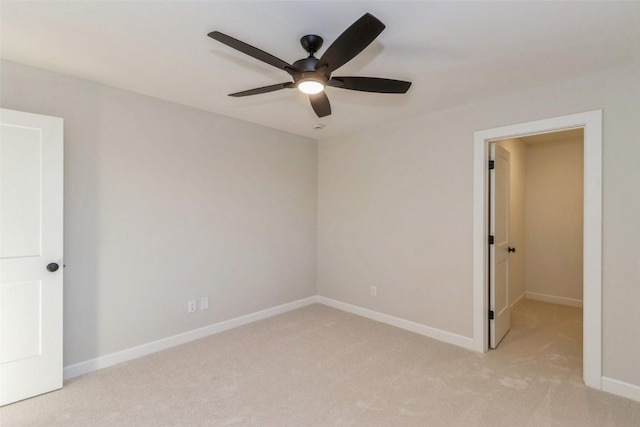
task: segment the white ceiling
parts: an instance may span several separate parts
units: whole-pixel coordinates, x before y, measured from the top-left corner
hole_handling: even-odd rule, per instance
[[[411,115],[433,111],[517,90],[534,87],[640,61],[640,2],[512,2],[282,1],[223,1],[71,1],[0,1],[1,58],[86,79],[302,135],[319,139]],[[229,93],[290,80],[285,72],[250,58],[205,36],[216,29],[290,62],[307,56],[299,44],[300,37],[311,32],[325,38],[324,48],[365,12],[370,12],[386,24],[385,32],[356,58],[339,69],[333,75],[361,75],[413,81],[413,85],[406,95],[375,94],[327,88],[334,114],[318,120],[304,95],[292,89],[244,98],[228,98]],[[317,122],[326,125],[321,131],[312,129]]]

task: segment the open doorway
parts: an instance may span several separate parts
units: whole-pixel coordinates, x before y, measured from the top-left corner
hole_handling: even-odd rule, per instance
[[[574,326],[582,324],[583,286],[583,140],[584,132],[583,127],[561,131],[495,141],[489,143],[490,161],[488,190],[489,244],[489,348],[496,348],[509,331],[519,336],[538,329],[549,331],[549,338],[561,336],[574,343],[572,353],[576,353],[581,368],[582,329]],[[572,307],[559,307],[554,304]]]
[[[487,351],[489,334],[488,261],[488,205],[489,201],[488,186],[488,150],[491,143],[495,141],[573,129],[584,129],[583,159],[584,163],[583,238],[583,323],[583,378],[586,385],[601,390],[602,374],[601,332],[602,246],[601,240],[602,214],[602,110],[588,112],[558,117],[475,132],[474,139],[474,285],[474,348],[478,351]]]

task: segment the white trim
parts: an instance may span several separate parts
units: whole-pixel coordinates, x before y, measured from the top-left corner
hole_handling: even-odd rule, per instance
[[[535,293],[531,292],[526,292],[526,299],[546,302],[563,305],[575,307],[583,307],[583,301],[581,300],[562,297],[544,294]]]
[[[214,324],[187,332],[162,339],[82,362],[64,367],[64,380],[72,378],[134,359],[222,332],[247,324],[316,303],[320,303],[334,308],[406,330],[467,349],[473,350],[473,339],[430,327],[422,324],[388,315],[364,308],[317,295]]]
[[[209,336],[250,323],[310,305],[318,302],[317,297],[314,296],[288,303],[207,326],[187,332],[162,339],[86,361],[64,367],[64,380],[134,359]]]
[[[640,402],[640,386],[602,376],[602,390],[606,392],[610,393],[630,399]]]
[[[156,341],[68,366],[64,367],[64,380],[68,379],[131,360],[196,340],[250,323],[316,303],[320,303],[334,308],[409,331],[470,350],[476,350],[477,343],[474,339],[462,336],[414,322],[335,300],[317,295],[225,321]],[[601,390],[640,402],[640,386],[601,376]],[[524,294],[513,303],[518,304],[523,298]]]
[[[323,304],[347,312],[409,331],[470,350],[475,350],[478,343],[473,339],[424,325],[325,297],[317,295],[225,321],[156,341],[68,366],[64,367],[64,380],[68,379],[167,349],[260,320],[316,303]],[[640,386],[601,376],[601,390],[640,402]],[[515,301],[514,305],[523,300],[522,296]]]
[[[602,389],[602,179],[602,109],[587,112],[546,119],[475,132],[474,140],[473,251],[473,316],[474,350],[481,352],[488,351],[488,329],[487,302],[488,286],[486,278],[487,260],[487,143],[492,141],[575,128],[584,128],[584,197],[583,286],[584,290],[583,333],[583,378],[586,385],[598,389]]]
[[[431,327],[412,321],[403,319],[354,305],[346,303],[322,296],[318,296],[317,301],[322,304],[347,312],[396,327],[403,329],[447,343],[455,345],[466,349],[473,350],[474,340],[471,338],[459,335]]]
[[[523,292],[510,306],[510,310],[512,310],[525,299],[526,295],[526,292]]]

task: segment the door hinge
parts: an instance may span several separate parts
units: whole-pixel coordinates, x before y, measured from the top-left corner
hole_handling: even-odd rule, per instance
[[[493,235],[489,235],[488,238],[488,243],[491,245],[495,244],[494,243],[494,237]]]
[[[489,160],[489,166],[488,166],[490,170],[495,169],[495,161],[493,160]]]
[[[488,316],[489,314],[489,320],[493,320],[494,318],[494,312],[493,310],[489,310]]]

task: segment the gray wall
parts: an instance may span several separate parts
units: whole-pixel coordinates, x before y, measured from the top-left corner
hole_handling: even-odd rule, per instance
[[[499,144],[510,152],[510,245],[516,247],[517,252],[509,255],[509,302],[513,304],[526,294],[528,298],[573,305],[583,303],[583,139],[562,138],[556,134],[550,135],[557,135],[544,140],[544,135],[528,138],[517,138],[500,141]]]
[[[317,293],[465,336],[472,336],[472,259],[473,131],[595,109],[604,108],[603,375],[640,386],[640,311],[636,306],[640,298],[638,253],[640,204],[640,66],[623,68],[435,113],[409,117],[401,121],[320,142],[317,159],[315,142],[177,105],[10,63],[2,62],[2,107],[64,117],[66,121],[66,273],[65,364],[70,364],[264,308],[314,294],[316,217],[317,213]],[[187,316],[186,300],[208,293],[212,309]],[[378,298],[369,295],[371,285],[378,285]]]
[[[472,336],[473,133],[479,130],[597,109],[604,109],[603,213],[603,375],[640,386],[640,311],[637,303],[640,299],[638,251],[640,204],[640,64],[517,93],[436,113],[412,116],[398,122],[322,141],[319,146],[318,215],[318,290],[321,295],[375,310],[468,337]],[[370,297],[370,285],[378,286],[378,297]]]
[[[583,298],[583,173],[583,138],[548,142],[528,143],[526,148],[526,291],[533,294],[564,298],[581,302]]]
[[[65,119],[65,225],[64,364],[68,365],[316,294],[316,183],[317,147],[315,141],[156,99],[8,62],[2,61],[1,105],[5,108],[61,117]],[[208,296],[210,309],[187,315],[187,300]]]

